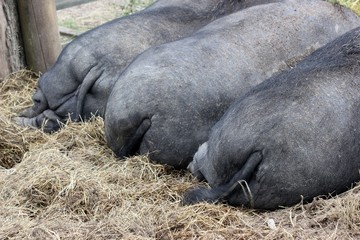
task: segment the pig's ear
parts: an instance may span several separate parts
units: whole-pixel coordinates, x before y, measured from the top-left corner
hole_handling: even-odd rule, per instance
[[[181,202],[181,205],[185,206],[203,202],[213,203],[217,203],[219,199],[219,195],[222,193],[218,193],[216,189],[212,189],[204,187],[196,187],[190,189],[186,191]]]
[[[55,131],[59,130],[62,124],[62,119],[56,113],[51,110],[48,109],[46,110],[40,114],[39,114],[34,117],[16,117],[13,119],[18,125],[31,128],[41,128],[44,132],[51,133],[55,132]]]
[[[39,128],[39,125],[38,125],[36,117],[14,117],[13,119],[17,125],[19,125],[24,127],[35,128],[33,129]]]
[[[35,111],[34,112],[33,107],[30,107],[26,109],[21,112],[20,112],[18,116],[21,117],[28,118],[32,118],[36,116],[37,115]]]
[[[33,102],[33,106],[26,109],[20,113],[19,114],[20,117],[32,118],[35,117],[40,114],[48,108],[48,104],[46,99],[44,95],[40,89],[37,89],[35,93],[32,98]]]
[[[89,93],[90,89],[92,88],[94,84],[100,77],[103,74],[104,70],[101,70],[96,67],[92,67],[90,71],[88,72],[81,85],[79,89],[76,93],[77,97],[77,101],[75,117],[75,121],[80,121],[80,119],[83,113],[84,100],[87,93]]]
[[[140,145],[143,137],[148,130],[151,126],[151,120],[148,118],[144,118],[141,122],[139,126],[133,126],[131,127],[135,127],[129,131],[130,135],[127,136],[125,141],[124,144],[120,150],[116,152],[117,157],[121,159],[130,156],[134,155],[137,152]]]

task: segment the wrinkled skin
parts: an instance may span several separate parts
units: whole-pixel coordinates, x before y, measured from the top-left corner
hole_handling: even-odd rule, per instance
[[[120,18],[96,28],[80,36],[65,47],[54,66],[41,76],[37,90],[33,97],[34,106],[25,110],[16,121],[22,125],[38,128],[43,125],[44,132],[52,132],[58,130],[60,123],[66,121],[69,117],[74,121],[88,118],[92,115],[104,116],[107,99],[117,78],[135,57],[149,47],[172,41],[189,35],[214,19],[250,5],[265,2],[272,2],[268,0],[256,1],[220,0],[159,0],[146,9],[130,16]]]
[[[274,209],[280,206],[288,206],[298,203],[303,199],[304,202],[310,201],[316,196],[341,193],[351,187],[353,183],[360,180],[360,71],[360,27],[338,38],[312,54],[292,69],[268,80],[253,89],[235,102],[213,128],[208,141],[200,147],[189,167],[195,175],[208,181],[212,188],[199,188],[188,192],[184,199],[185,205],[202,201],[214,202],[225,201],[232,205],[242,205],[262,209]]]
[[[292,62],[360,24],[359,19],[351,12],[322,1],[309,1],[291,0],[267,5],[260,5],[245,9],[214,21],[187,38],[152,48],[141,54],[125,71],[115,85],[108,101],[105,117],[105,131],[107,143],[120,158],[138,153],[143,154],[149,153],[151,160],[179,168],[186,168],[200,144],[207,140],[210,129],[220,118],[233,101],[248,90],[281,70],[287,69]]]

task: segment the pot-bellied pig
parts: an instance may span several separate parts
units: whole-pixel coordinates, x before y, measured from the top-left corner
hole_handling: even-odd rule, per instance
[[[348,189],[355,182],[360,180],[360,27],[338,38],[312,54],[292,69],[268,80],[252,89],[232,105],[218,123],[213,127],[208,141],[200,147],[189,167],[195,175],[208,181],[213,189],[201,188],[187,192],[183,203],[192,203],[200,201],[225,201],[232,205],[241,205],[263,209],[272,209],[282,206],[289,206],[302,201],[310,201],[316,196],[340,193]]]
[[[359,25],[359,18],[350,11],[323,1],[311,0],[286,0],[281,2],[255,6],[242,10],[214,21],[187,38],[165,44],[149,49],[136,58],[117,81],[109,97],[105,117],[105,133],[108,144],[119,157],[149,153],[152,161],[180,168],[186,168],[200,144],[207,140],[210,129],[220,118],[232,102],[243,93],[271,76],[308,52],[324,44]]]
[[[24,111],[16,121],[22,125],[36,127],[41,127],[45,120],[44,131],[49,132],[55,131],[60,127],[59,122],[63,122],[70,116],[71,120],[88,119],[92,114],[103,116],[107,100],[113,85],[119,75],[138,54],[150,47],[166,42],[172,41],[191,34],[196,30],[217,18],[242,8],[265,2],[271,2],[271,0],[245,1],[234,0],[159,0],[146,9],[130,16],[120,18],[89,31],[83,34],[66,46],[63,50],[54,66],[42,75],[38,83],[38,88],[33,97],[34,106]]]

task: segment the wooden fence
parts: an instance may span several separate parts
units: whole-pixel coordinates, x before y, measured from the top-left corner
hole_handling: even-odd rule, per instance
[[[96,0],[56,0],[56,9],[58,10],[63,9],[74,6],[90,2],[94,1]]]
[[[45,72],[56,60],[61,48],[59,34],[59,27],[57,26],[56,15],[56,10],[62,9],[94,1],[96,0],[18,0],[18,8],[20,19],[20,23],[22,31],[22,38],[24,43],[25,55],[28,67],[36,72]]]
[[[95,1],[97,0],[55,0],[56,8],[56,10],[59,10],[75,6],[91,2]],[[63,35],[73,37],[75,37],[80,34],[76,31],[62,26],[58,26],[59,31],[61,35]]]
[[[36,72],[45,72],[56,60],[61,48],[59,33],[59,27],[57,24],[57,15],[56,10],[91,2],[97,0],[0,0],[0,83],[10,73],[21,69],[26,66],[30,69]],[[79,33],[76,32],[69,35],[76,35]]]

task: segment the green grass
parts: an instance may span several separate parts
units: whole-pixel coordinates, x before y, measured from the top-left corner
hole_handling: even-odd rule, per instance
[[[360,0],[328,0],[329,2],[338,4],[343,5],[353,10],[356,14],[360,16]]]
[[[67,18],[69,19],[64,19],[64,20],[59,22],[58,24],[61,26],[72,29],[76,30],[80,30],[81,28],[78,23],[75,19]]]
[[[124,15],[129,15],[144,8],[148,6],[152,1],[133,0],[130,0],[129,4],[124,7],[123,11]]]

